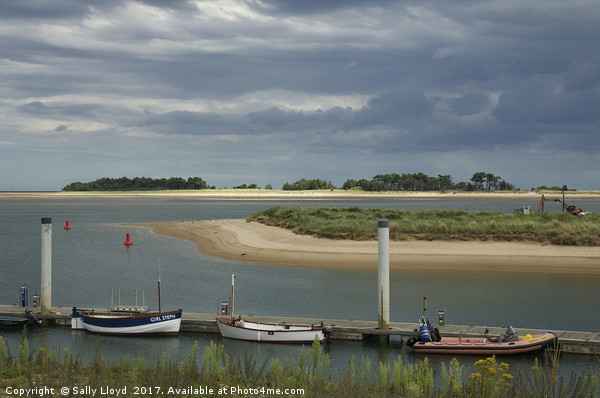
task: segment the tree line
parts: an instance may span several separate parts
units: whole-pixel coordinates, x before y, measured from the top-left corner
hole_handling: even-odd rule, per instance
[[[78,182],[74,182],[64,187],[61,191],[132,191],[155,190],[188,190],[211,189],[215,189],[215,186],[209,186],[206,181],[199,177],[191,177],[186,179],[179,177],[172,177],[168,179],[164,178],[156,179],[144,177],[136,177],[132,178],[124,177],[119,178],[102,178],[86,183]]]
[[[336,189],[336,187],[330,182],[332,181],[317,179],[312,179],[308,180],[303,178],[302,179],[292,183],[287,182],[283,184],[282,190],[319,190]]]
[[[515,186],[507,182],[499,176],[485,172],[475,172],[469,182],[461,182],[455,183],[450,175],[439,175],[433,177],[420,172],[411,174],[403,173],[378,174],[370,180],[364,179],[348,179],[340,188],[344,190],[381,191],[446,191],[450,190],[467,191],[490,191],[515,190]],[[87,183],[77,182],[70,183],[61,190],[66,191],[132,191],[155,190],[187,190],[216,189],[199,177],[191,177],[187,179],[176,177],[155,179],[145,177],[101,178]],[[311,190],[328,190],[339,189],[331,181],[324,179],[307,179],[303,178],[294,182],[284,182],[282,190],[292,191]],[[232,188],[237,189],[261,189],[255,184],[243,184]],[[267,184],[264,189],[272,189],[271,184]]]
[[[450,190],[469,191],[484,191],[515,190],[514,185],[507,182],[499,176],[485,172],[475,172],[469,182],[461,182],[455,183],[450,175],[439,175],[436,177],[429,176],[421,172],[410,174],[406,173],[402,174],[393,173],[387,174],[379,174],[375,176],[370,180],[364,179],[357,180],[353,179],[349,179],[342,185],[341,189],[347,190],[356,189],[366,191],[446,191]],[[312,190],[333,189],[337,188],[330,181],[318,179],[308,180],[302,179],[293,183],[284,183],[282,190]]]

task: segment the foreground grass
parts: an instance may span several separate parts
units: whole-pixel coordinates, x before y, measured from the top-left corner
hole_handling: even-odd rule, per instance
[[[243,358],[235,358],[225,353],[223,345],[211,344],[205,347],[201,362],[198,361],[200,348],[197,341],[185,361],[176,361],[164,355],[154,363],[147,363],[144,359],[127,357],[115,362],[104,361],[98,349],[91,363],[85,365],[79,355],[75,357],[66,347],[61,354],[49,351],[44,347],[31,351],[25,338],[20,346],[17,358],[13,356],[0,336],[0,396],[23,395],[50,396],[96,396],[103,391],[102,396],[135,395],[142,397],[155,395],[178,396],[233,396],[366,397],[590,397],[600,395],[600,374],[594,372],[578,375],[574,374],[567,380],[557,375],[558,357],[550,357],[551,367],[542,367],[536,359],[531,369],[512,375],[508,364],[496,361],[494,357],[475,361],[476,372],[469,375],[456,359],[441,364],[439,371],[441,382],[434,384],[434,371],[426,358],[413,365],[404,363],[401,357],[391,363],[372,364],[369,358],[350,359],[345,373],[338,375],[331,365],[329,355],[323,353],[321,345],[316,341],[310,350],[303,350],[297,359],[275,360],[259,362],[246,354]],[[53,394],[46,393],[52,388]]]
[[[557,245],[596,246],[600,245],[600,214],[592,213],[579,217],[564,213],[550,213],[525,215],[511,213],[451,210],[410,210],[347,208],[279,207],[274,207],[253,214],[248,220],[290,229],[297,233],[336,239],[371,240],[377,239],[377,223],[379,219],[384,218],[390,221],[390,240],[398,241],[415,239],[424,240],[464,240],[537,242]]]

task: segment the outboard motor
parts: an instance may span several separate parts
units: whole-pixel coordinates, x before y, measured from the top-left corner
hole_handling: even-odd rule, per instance
[[[492,342],[498,342],[503,343],[517,341],[519,338],[518,333],[513,327],[509,325],[506,331],[502,334],[496,338],[490,338],[488,335],[489,330],[486,327],[485,333],[485,337]]]
[[[518,340],[518,334],[516,330],[511,326],[508,326],[506,331],[500,336],[499,337],[500,342],[510,342]]]
[[[326,339],[326,341],[329,341],[330,335],[332,331],[332,326],[324,325],[322,330],[324,335]]]
[[[439,328],[431,326],[431,335],[432,341],[437,342],[441,341],[441,336],[439,330]]]
[[[28,325],[34,325],[41,324],[41,320],[38,320],[31,310],[30,309],[26,309],[24,312],[25,315],[28,320]]]

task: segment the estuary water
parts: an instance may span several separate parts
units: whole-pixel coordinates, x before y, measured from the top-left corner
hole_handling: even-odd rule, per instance
[[[127,226],[128,223],[212,219],[240,219],[272,206],[306,206],[423,209],[431,208],[512,212],[515,208],[536,203],[521,199],[347,199],[309,200],[134,198],[128,199],[62,198],[58,199],[0,199],[0,304],[19,303],[21,284],[28,283],[30,295],[40,292],[41,217],[51,217],[53,223],[52,306],[105,308],[111,305],[111,291],[120,289],[122,304],[135,304],[143,301],[154,310],[158,308],[156,286],[160,272],[162,309],[182,308],[186,312],[216,313],[220,302],[228,300],[232,273],[236,274],[236,312],[242,314],[272,315],[334,319],[377,320],[377,270],[347,270],[255,264],[216,259],[199,254],[193,244],[155,234],[144,228]],[[421,310],[423,296],[428,297],[429,319],[436,319],[436,309],[445,309],[447,324],[513,326],[517,328],[600,331],[600,276],[513,274],[499,270],[491,272],[390,271],[390,316],[392,321],[416,322]],[[157,358],[163,353],[185,359],[194,342],[204,345],[211,341],[223,343],[227,351],[237,356],[247,352],[261,358],[297,358],[302,348],[297,346],[255,344],[226,340],[215,334],[183,333],[174,338],[125,338],[93,335],[64,328],[43,328],[28,331],[29,346],[68,347],[72,352],[91,356],[98,347],[106,359],[119,359],[126,353]],[[395,360],[400,354],[410,361],[416,359],[394,339],[388,347],[369,342],[334,342],[325,346],[335,366],[343,369],[350,357],[368,356],[373,360]],[[582,355],[565,355],[561,361],[562,370],[598,367],[596,358]],[[22,337],[18,332],[0,331],[14,353]],[[576,200],[576,205],[587,211],[600,212],[600,200]],[[511,359],[515,366],[531,366],[533,357]],[[126,233],[130,234],[134,246],[124,247]],[[63,229],[67,219],[72,230]],[[471,364],[473,358],[461,359]],[[447,362],[449,358],[432,359]]]

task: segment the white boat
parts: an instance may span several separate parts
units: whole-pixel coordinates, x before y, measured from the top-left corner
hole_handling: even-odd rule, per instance
[[[158,289],[158,296],[159,312],[148,312],[148,307],[143,304],[142,306],[137,306],[137,290],[135,291],[136,297],[136,306],[122,306],[120,300],[121,293],[119,289],[119,301],[118,306],[112,306],[109,311],[105,312],[92,310],[79,310],[75,307],[73,307],[71,324],[73,329],[78,330],[83,329],[95,333],[117,335],[177,335],[180,329],[182,313],[181,309],[162,313],[160,289],[160,272],[159,270]],[[114,299],[111,295],[111,303]]]
[[[332,329],[330,326],[324,326],[322,321],[320,325],[292,325],[284,323],[277,324],[256,322],[245,320],[240,316],[234,317],[235,303],[235,275],[232,273],[232,280],[231,303],[232,305],[230,318],[220,317],[216,318],[222,337],[240,340],[262,342],[291,343],[311,343],[317,338],[321,343],[327,341]]]
[[[118,335],[178,335],[180,327],[182,311],[181,309],[168,312],[148,312],[144,313],[134,312],[101,312],[82,310],[73,307],[72,318],[72,329],[83,329],[94,333]]]
[[[217,321],[220,330],[223,337],[240,340],[262,342],[293,343],[312,343],[316,338],[321,342],[327,341],[331,332],[331,327],[322,325],[291,325],[283,323],[279,324],[262,323],[249,321],[237,316],[237,319],[225,318],[219,317]]]

